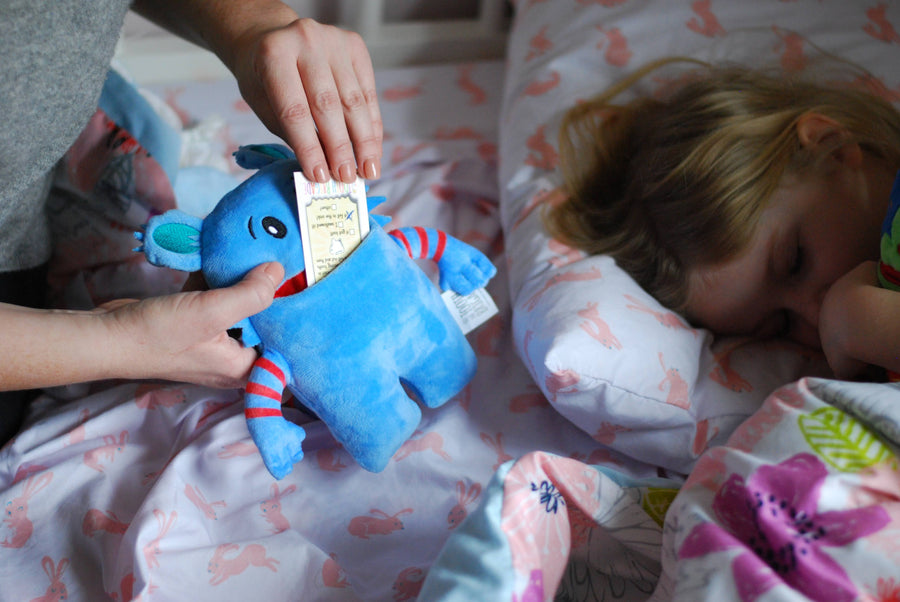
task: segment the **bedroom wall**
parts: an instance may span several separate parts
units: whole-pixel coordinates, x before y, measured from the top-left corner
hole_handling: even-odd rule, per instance
[[[366,40],[376,68],[427,63],[501,58],[505,50],[506,34],[510,11],[506,0],[346,0],[286,0],[299,14],[358,31]],[[214,79],[230,76],[214,56],[175,37],[135,14],[130,13],[126,20],[117,54],[120,65],[140,83],[147,84],[181,80]]]

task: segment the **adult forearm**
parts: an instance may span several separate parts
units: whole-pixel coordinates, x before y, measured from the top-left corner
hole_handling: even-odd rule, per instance
[[[234,71],[235,59],[233,54],[240,45],[240,39],[263,30],[281,28],[296,20],[298,16],[288,5],[276,0],[138,0],[132,6],[134,11],[180,37],[194,43],[215,53],[230,70]]]
[[[28,389],[101,379],[116,373],[122,359],[113,340],[109,337],[106,325],[100,316],[91,312],[76,312],[32,309],[0,303],[0,329],[4,334],[4,343],[0,348],[0,390]]]
[[[253,269],[238,284],[220,289],[186,292],[141,300],[115,300],[91,312],[36,310],[0,303],[0,331],[5,337],[0,348],[0,390],[34,388],[112,378],[137,379],[164,379],[218,387],[242,387],[256,356],[256,350],[244,347],[227,334],[232,326],[268,307],[284,277],[284,271],[278,263],[267,263]]]

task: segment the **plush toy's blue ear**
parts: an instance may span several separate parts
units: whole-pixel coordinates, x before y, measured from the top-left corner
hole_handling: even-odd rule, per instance
[[[372,210],[386,201],[386,197],[382,196],[374,196],[372,197],[367,197],[367,208],[370,216],[379,226],[384,227],[387,223],[391,221],[391,217],[383,215],[372,214]],[[366,191],[368,192],[369,187],[367,184]]]
[[[295,159],[295,154],[288,147],[280,144],[258,144],[241,146],[234,154],[237,164],[243,168],[248,169],[259,169],[274,162],[286,159]]]
[[[135,238],[144,243],[134,251],[143,251],[149,262],[155,265],[191,272],[201,270],[200,233],[202,226],[202,220],[178,210],[172,210],[150,219],[144,232],[135,232]]]

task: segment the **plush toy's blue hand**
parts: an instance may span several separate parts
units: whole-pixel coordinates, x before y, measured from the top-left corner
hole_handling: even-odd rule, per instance
[[[443,255],[437,263],[440,270],[440,287],[445,290],[450,289],[461,295],[467,295],[480,288],[484,287],[487,283],[496,273],[496,268],[485,255],[473,247],[459,240],[448,235],[445,249]]]
[[[248,428],[254,441],[258,448],[264,464],[273,477],[280,480],[286,476],[292,471],[294,464],[303,459],[302,443],[305,438],[305,432],[303,428],[283,418],[268,418],[258,418],[248,422]]]

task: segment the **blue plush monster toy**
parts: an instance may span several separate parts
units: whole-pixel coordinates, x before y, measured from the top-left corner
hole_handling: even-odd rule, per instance
[[[478,250],[435,229],[403,227],[388,234],[381,227],[389,218],[369,215],[370,232],[353,252],[321,280],[306,289],[293,174],[301,168],[286,146],[261,145],[243,147],[235,154],[239,165],[259,171],[222,198],[205,220],[175,210],[150,219],[145,232],[136,234],[150,263],[188,271],[201,270],[211,288],[235,284],[256,265],[274,260],[284,265],[286,278],[270,308],[239,323],[244,345],[258,347],[261,354],[253,367],[245,393],[245,416],[252,437],[273,477],[282,479],[303,456],[304,429],[284,418],[280,408],[284,387],[325,422],[337,440],[363,468],[375,472],[383,470],[394,453],[411,436],[421,419],[420,407],[406,394],[407,389],[428,407],[440,406],[464,388],[476,370],[475,354],[444,305],[437,288],[410,257],[433,259],[440,269],[440,285],[465,295],[485,285],[497,270]],[[368,198],[370,208],[384,199]]]

